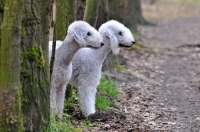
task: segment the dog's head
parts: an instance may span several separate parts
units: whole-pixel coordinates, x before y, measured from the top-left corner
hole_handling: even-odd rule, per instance
[[[130,48],[131,47],[135,44],[135,41],[132,34],[129,29],[122,24],[117,21],[113,20],[109,21],[103,24],[102,25],[99,29],[99,31],[103,38],[104,37],[108,37],[110,40],[111,47],[112,51],[116,54],[119,50],[120,47]]]
[[[70,25],[68,28],[68,34],[72,36],[74,40],[78,43],[80,47],[84,47],[99,48],[103,46],[102,38],[98,31],[88,24],[87,22],[83,21],[76,21],[71,24]]]

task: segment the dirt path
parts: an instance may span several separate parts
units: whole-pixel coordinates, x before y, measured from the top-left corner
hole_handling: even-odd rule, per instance
[[[124,58],[121,62],[126,68],[143,75],[161,84],[162,85],[152,85],[142,80],[127,74],[123,74],[123,78],[119,84],[121,89],[124,93],[124,98],[121,109],[126,114],[127,120],[133,124],[131,129],[128,131],[133,131],[137,128],[143,130],[153,130],[183,132],[200,132],[200,17],[191,15],[193,17],[187,17],[177,16],[172,18],[162,19],[162,18],[154,20],[157,24],[154,26],[139,26],[139,33],[141,34],[136,37],[141,43],[149,48],[132,51],[122,50],[121,54]],[[190,15],[186,10],[186,14]],[[120,73],[118,76],[122,76]]]
[[[118,79],[119,88],[122,94],[117,110],[113,109],[103,114],[99,113],[96,114],[99,119],[94,119],[93,124],[95,126],[101,126],[93,130],[96,131],[125,132],[156,131],[189,132],[200,132],[200,18],[199,14],[200,10],[198,4],[191,4],[183,3],[179,6],[172,4],[168,1],[160,0],[162,2],[159,2],[154,5],[143,5],[144,10],[143,11],[151,21],[157,23],[153,26],[139,26],[139,35],[136,36],[136,40],[147,47],[137,50],[122,50],[120,53],[119,60],[122,65],[133,72],[138,73],[146,77],[159,83],[161,85],[155,85],[134,76],[129,73],[119,72],[119,71],[112,73],[114,78]]]
[[[159,85],[155,85],[142,80],[128,73],[119,72],[119,71],[112,73],[114,78],[118,79],[119,83],[119,87],[123,94],[120,100],[121,100],[119,111],[112,110],[105,114],[99,116],[101,127],[96,131],[100,131],[133,132],[148,131],[146,130],[154,131],[156,130],[161,131],[184,132],[200,132],[200,36],[200,18],[177,18],[169,20],[160,21],[154,26],[140,26],[139,29],[140,34],[135,38],[148,48],[136,50],[122,50],[120,53],[120,64],[134,72],[141,74],[161,84]]]
[[[200,18],[189,18],[185,19],[174,19],[162,24],[162,23],[155,26],[148,27],[142,26],[140,28],[140,41],[146,45],[153,48],[156,52],[138,51],[133,52],[131,51],[121,51],[127,57],[126,66],[133,71],[144,75],[162,84],[159,86],[149,84],[137,79],[132,79],[125,83],[120,83],[123,90],[127,97],[124,104],[123,110],[132,115],[132,118],[136,117],[141,119],[141,123],[137,123],[140,127],[147,128],[150,130],[166,130],[186,132],[195,131],[200,132],[200,60],[200,37],[197,35],[200,34]]]

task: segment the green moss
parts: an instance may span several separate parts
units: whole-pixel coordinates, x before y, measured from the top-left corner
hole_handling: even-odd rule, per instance
[[[29,59],[35,60],[34,61],[38,64],[36,65],[40,68],[44,67],[45,61],[44,63],[44,58],[42,52],[42,47],[40,46],[32,46],[28,48],[26,55],[28,58]]]
[[[115,67],[118,71],[123,71],[127,73],[130,73],[130,70],[120,65],[118,61],[116,60],[113,61],[113,66],[111,67]]]
[[[142,48],[143,46],[142,47],[141,42],[137,41],[136,42],[135,44],[132,48],[131,46],[131,50],[137,50]]]
[[[29,79],[31,79],[31,71],[30,70],[23,69],[22,68],[21,73],[20,75],[24,78]]]
[[[21,65],[25,64],[26,60],[26,54],[25,53],[21,53],[20,57],[20,61]]]
[[[56,39],[60,40],[64,40],[65,36],[66,37],[68,26],[74,21],[73,10],[73,2],[75,1],[71,0],[59,0],[57,3],[58,9],[57,7],[56,22]]]
[[[26,32],[25,27],[22,26],[21,31],[21,35],[22,39],[25,38],[26,38]]]
[[[28,48],[27,52],[21,53],[20,57],[21,65],[24,65],[26,63],[26,59],[33,60],[34,60],[39,68],[43,68],[45,63],[42,51],[42,47],[40,46],[32,46]]]
[[[95,16],[96,14],[95,10],[96,10],[98,4],[98,0],[86,0],[86,7],[83,20],[87,21],[89,24],[94,25],[94,23],[95,19],[93,19],[97,16]]]

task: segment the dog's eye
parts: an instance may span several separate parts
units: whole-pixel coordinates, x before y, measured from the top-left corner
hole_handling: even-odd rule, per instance
[[[86,34],[89,36],[91,36],[91,33],[89,32]]]
[[[120,30],[119,35],[123,36],[122,35],[122,32]]]

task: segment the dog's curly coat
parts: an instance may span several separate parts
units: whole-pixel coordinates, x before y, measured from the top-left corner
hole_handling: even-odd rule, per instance
[[[99,29],[99,31],[103,39],[103,41],[105,45],[99,49],[96,50],[87,48],[83,48],[78,51],[74,56],[72,60],[72,77],[70,81],[70,84],[74,86],[78,89],[78,93],[80,97],[81,108],[84,115],[86,117],[91,114],[95,113],[95,98],[97,90],[97,87],[99,83],[101,76],[101,70],[102,64],[105,59],[107,55],[112,49],[113,54],[117,54],[119,50],[119,47],[131,47],[134,45],[135,41],[129,29],[127,28],[122,24],[116,21],[112,20],[103,24]]]
[[[66,87],[71,77],[72,73],[72,69],[71,62],[72,58],[77,51],[81,48],[83,47],[87,47],[100,48],[102,45],[101,40],[102,40],[101,36],[97,30],[96,30],[92,27],[86,22],[82,21],[74,21],[68,28],[68,33],[62,44],[57,48],[55,58],[54,66],[52,75],[51,80],[50,93],[51,111],[51,115],[55,116],[56,115],[60,118],[62,118],[62,116],[64,105],[64,99],[65,95]]]

